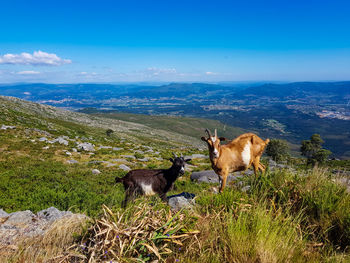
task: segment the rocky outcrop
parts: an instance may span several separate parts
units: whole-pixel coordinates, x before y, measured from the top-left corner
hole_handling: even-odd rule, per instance
[[[36,214],[33,213],[29,210],[10,213],[6,213],[4,210],[0,209],[0,246],[13,245],[25,238],[34,237],[42,235],[46,232],[53,223],[62,218],[75,217],[79,219],[88,219],[85,215],[79,214],[74,214],[69,211],[61,211],[54,207],[50,207],[50,208],[40,211]]]

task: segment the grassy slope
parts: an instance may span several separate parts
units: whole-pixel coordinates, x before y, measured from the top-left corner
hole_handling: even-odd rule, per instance
[[[206,135],[204,131],[206,128],[214,132],[214,129],[217,129],[220,136],[227,137],[228,139],[232,139],[241,134],[245,132],[242,129],[226,125],[218,121],[208,119],[192,118],[185,117],[165,116],[152,116],[139,114],[119,113],[101,113],[93,115],[109,118],[122,120],[142,124],[155,129],[163,130],[167,131],[176,132],[180,134],[190,136],[195,138],[199,138]]]
[[[37,261],[61,255],[73,259],[77,253],[87,258],[93,257],[97,261],[113,260],[119,262],[127,262],[136,257],[146,263],[159,257],[170,262],[255,262],[349,262],[350,222],[350,196],[344,187],[333,181],[334,177],[326,170],[304,171],[306,170],[269,172],[258,178],[244,177],[241,183],[219,195],[214,193],[211,185],[190,183],[188,172],[176,182],[176,187],[169,195],[184,192],[196,193],[196,207],[192,210],[173,213],[157,197],[143,198],[129,205],[125,211],[119,207],[124,193],[121,185],[114,185],[114,177],[126,174],[116,166],[108,167],[104,164],[89,164],[88,161],[99,160],[110,161],[125,154],[134,155],[136,149],[145,151],[142,155],[149,158],[148,162],[129,159],[128,164],[131,168],[146,167],[166,167],[171,164],[164,158],[170,157],[172,151],[185,154],[199,151],[196,147],[185,147],[177,142],[164,141],[143,134],[138,129],[138,136],[147,138],[147,143],[160,153],[146,152],[147,148],[131,134],[124,130],[106,138],[104,127],[83,125],[81,121],[62,119],[53,114],[32,111],[26,103],[26,109],[6,100],[6,107],[0,107],[0,124],[17,125],[17,129],[0,131],[0,207],[9,212],[28,209],[36,211],[52,206],[64,210],[69,209],[75,212],[84,212],[101,221],[96,221],[84,235],[74,241],[76,245],[68,249],[74,240],[69,239],[58,248],[51,249],[58,244],[45,241],[52,240],[53,236],[25,243],[12,260],[16,262],[32,262],[34,248]],[[68,146],[39,142],[42,133],[27,128],[39,128],[51,133],[53,139],[62,134],[79,141],[84,137],[96,145],[105,145],[124,148],[120,152],[107,149],[97,150],[93,155],[83,152],[67,156],[64,151],[71,150],[76,142],[70,141]],[[209,169],[208,160],[193,160],[196,170]],[[136,241],[119,255],[122,243],[114,242],[116,236],[129,245],[134,236]],[[59,230],[50,234],[55,236],[67,236],[67,230]],[[98,168],[102,173],[96,176],[91,173],[92,168]],[[69,159],[78,160],[78,164],[70,165],[65,162]],[[113,211],[100,209],[104,203]],[[91,240],[110,240],[98,244]],[[249,191],[243,191],[245,185],[250,185]],[[189,118],[187,129],[194,123]],[[131,225],[135,225],[134,231],[129,230]],[[135,227],[141,224],[142,229]],[[49,144],[49,149],[43,150]]]

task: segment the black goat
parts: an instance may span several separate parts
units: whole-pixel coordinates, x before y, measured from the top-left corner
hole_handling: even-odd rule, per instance
[[[129,172],[122,178],[115,178],[116,183],[123,183],[125,190],[125,198],[122,204],[123,207],[126,207],[127,202],[131,199],[138,195],[153,195],[157,193],[163,201],[167,201],[166,194],[172,187],[174,183],[179,176],[184,174],[185,163],[192,159],[187,159],[185,160],[182,156],[178,158],[175,154],[175,159],[170,158],[169,160],[174,164],[168,169],[159,169],[155,170],[145,169],[141,169],[133,170]]]

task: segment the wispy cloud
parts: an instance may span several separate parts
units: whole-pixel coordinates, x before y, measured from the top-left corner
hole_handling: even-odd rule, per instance
[[[40,74],[40,72],[36,71],[19,71],[21,72],[17,72],[17,74],[22,75],[33,75]]]
[[[48,53],[38,50],[40,51],[34,51],[33,54],[28,53],[24,52],[20,54],[6,54],[2,56],[0,56],[0,64],[14,64],[23,65],[44,66],[46,65],[51,66],[59,66],[65,64],[69,64],[73,62],[69,59],[63,59],[52,53]]]
[[[155,75],[156,76],[162,74],[176,74],[177,72],[175,68],[162,68],[150,67],[146,69],[145,72],[147,74]]]

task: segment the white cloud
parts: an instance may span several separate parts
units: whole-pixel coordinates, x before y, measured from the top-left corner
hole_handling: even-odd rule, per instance
[[[206,75],[218,75],[218,73],[207,71],[209,72],[205,72]]]
[[[40,72],[36,71],[19,71],[21,72],[17,72],[17,74],[22,75],[33,75],[40,74]]]
[[[57,56],[56,54],[43,52],[39,50],[40,51],[34,51],[33,54],[26,53],[24,52],[20,54],[6,54],[2,56],[0,56],[0,64],[12,64],[29,65],[40,66],[44,65],[55,66],[59,66],[64,64],[68,64],[72,63],[72,61],[68,59],[63,59]]]
[[[176,74],[177,72],[175,68],[162,68],[150,67],[146,69],[146,73],[154,75],[167,74]]]

